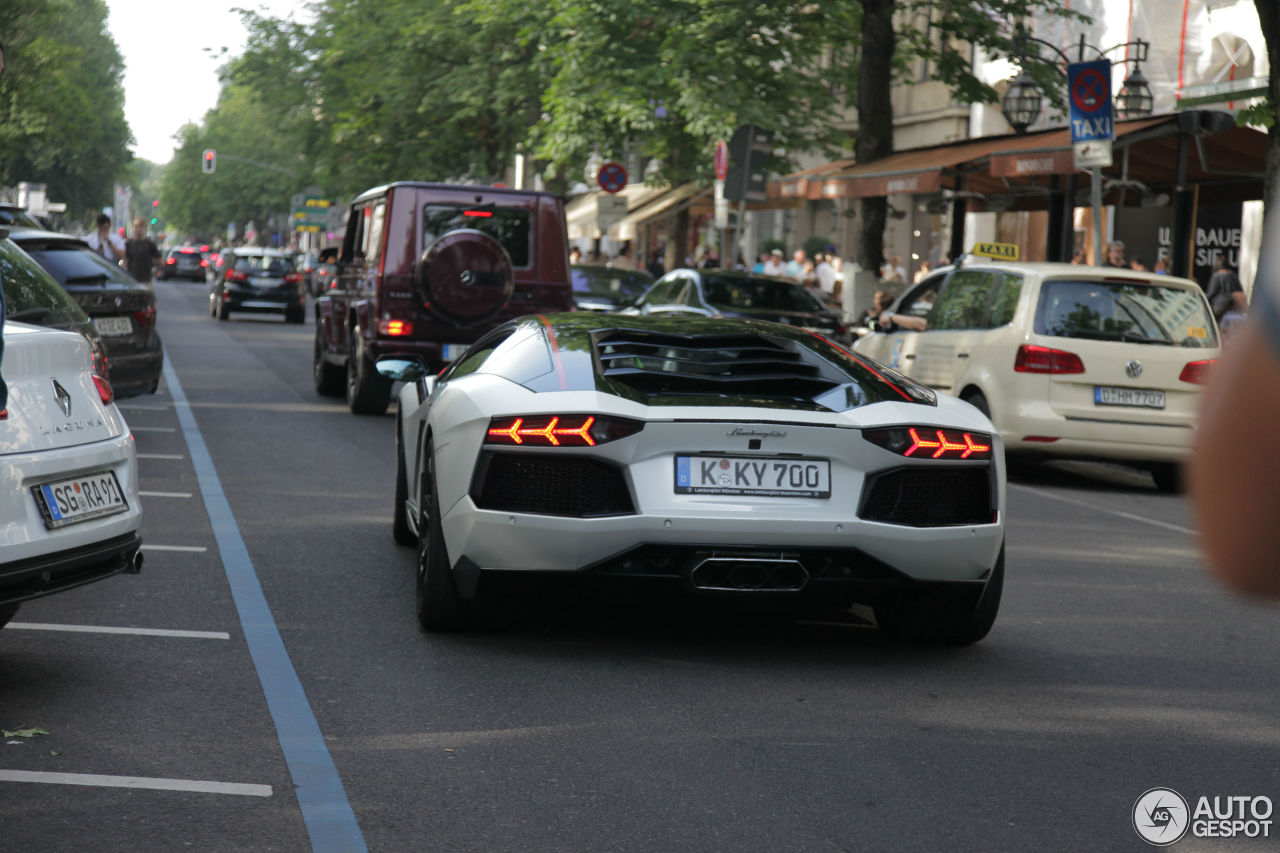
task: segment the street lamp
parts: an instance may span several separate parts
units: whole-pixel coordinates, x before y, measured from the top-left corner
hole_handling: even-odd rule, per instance
[[[1019,30],[1014,39],[1014,50],[1017,55],[1020,72],[1007,89],[1001,103],[1003,116],[1017,134],[1022,135],[1039,114],[1041,103],[1041,93],[1038,85],[1025,69],[1028,58],[1042,61],[1037,45],[1048,48],[1066,65],[1072,64],[1070,58],[1054,44]],[[1122,87],[1115,99],[1117,117],[1123,119],[1144,117],[1151,114],[1154,100],[1148,83],[1140,68],[1140,64],[1148,59],[1149,42],[1138,39],[1102,50],[1086,43],[1082,34],[1078,44],[1078,62],[1084,62],[1086,51],[1091,51],[1103,60],[1115,50],[1134,48],[1133,56],[1111,61],[1112,65],[1133,63],[1133,71],[1125,79]],[[1067,79],[1065,71],[1057,64],[1051,64],[1063,79]]]
[[[1056,54],[1062,65],[1072,65],[1070,58],[1052,43],[1028,34],[1020,27],[1014,36],[1013,47],[1018,59],[1020,73],[1010,84],[1002,100],[1002,113],[1017,135],[1022,135],[1039,114],[1042,95],[1037,84],[1026,71],[1027,60],[1032,58],[1044,62],[1039,49],[1044,46]],[[1125,79],[1121,89],[1114,99],[1115,115],[1119,119],[1140,118],[1150,115],[1153,107],[1152,93],[1139,65],[1147,60],[1149,42],[1138,39],[1103,50],[1087,44],[1082,33],[1078,43],[1078,62],[1084,62],[1087,49],[1100,59],[1109,61],[1111,65],[1133,63],[1133,71]],[[1102,252],[1101,197],[1101,171],[1091,167],[1091,205],[1093,212],[1095,239],[1095,263],[1100,265]],[[1049,63],[1064,81],[1068,75],[1058,63]],[[1107,54],[1124,49],[1125,58],[1111,61]]]

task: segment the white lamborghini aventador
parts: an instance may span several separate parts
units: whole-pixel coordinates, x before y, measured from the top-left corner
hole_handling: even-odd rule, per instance
[[[533,578],[569,577],[587,587],[755,603],[817,614],[869,605],[881,630],[898,637],[965,644],[985,637],[998,612],[1004,573],[1005,483],[1003,448],[989,420],[968,403],[936,393],[802,328],[760,321],[654,318],[580,313],[515,319],[488,333],[436,377],[414,358],[385,357],[378,366],[383,375],[405,382],[399,395],[394,533],[398,542],[418,545],[417,610],[422,628],[433,632],[468,628],[486,598]]]

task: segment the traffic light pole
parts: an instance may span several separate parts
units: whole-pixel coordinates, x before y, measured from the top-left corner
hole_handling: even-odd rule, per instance
[[[289,169],[272,164],[260,161],[219,152],[217,152],[217,158],[246,164],[282,173],[292,177],[296,177],[295,172]]]

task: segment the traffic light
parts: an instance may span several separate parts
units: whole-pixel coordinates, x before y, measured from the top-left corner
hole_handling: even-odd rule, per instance
[[[214,174],[216,166],[216,151],[213,149],[206,149],[203,153],[202,171],[206,174]]]

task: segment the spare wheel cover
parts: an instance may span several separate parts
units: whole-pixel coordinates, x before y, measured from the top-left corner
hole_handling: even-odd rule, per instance
[[[447,233],[436,241],[424,254],[421,261],[420,280],[424,284],[422,297],[432,310],[454,322],[471,324],[484,321],[497,315],[510,298],[514,285],[510,259],[504,248],[491,236],[474,229],[461,229]]]

